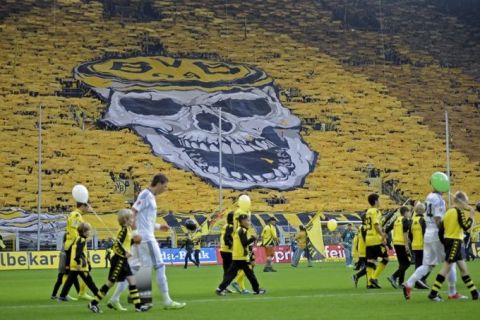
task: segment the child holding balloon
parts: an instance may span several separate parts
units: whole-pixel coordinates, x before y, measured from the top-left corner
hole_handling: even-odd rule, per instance
[[[251,200],[248,195],[242,194],[238,199],[238,209],[234,211],[233,228],[233,232],[237,231],[239,227],[239,216],[243,214],[247,215],[250,220],[251,214]],[[238,293],[245,294],[251,293],[245,288],[245,273],[241,269],[232,283],[232,286]],[[248,237],[255,235],[253,228],[248,228]],[[253,267],[253,264],[250,265]],[[253,244],[250,245],[253,246]]]

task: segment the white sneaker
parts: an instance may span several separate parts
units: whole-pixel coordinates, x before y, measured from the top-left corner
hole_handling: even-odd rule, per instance
[[[168,305],[164,305],[164,309],[168,310],[175,309],[183,309],[186,305],[186,303],[184,302],[179,302],[173,301]]]

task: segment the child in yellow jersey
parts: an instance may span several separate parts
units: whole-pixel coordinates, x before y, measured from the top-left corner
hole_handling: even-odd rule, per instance
[[[90,273],[91,269],[87,251],[87,240],[90,235],[91,229],[90,224],[82,222],[77,226],[78,236],[72,243],[71,250],[70,272],[60,294],[59,301],[68,301],[66,297],[76,278],[80,277],[92,292],[98,297],[98,289],[92,279]]]
[[[295,235],[295,239],[297,243],[297,248],[294,253],[291,264],[291,265],[296,268],[303,253],[308,262],[308,267],[312,267],[312,260],[311,260],[307,245],[309,240],[308,241],[308,237],[306,229],[303,225],[299,225],[299,232]]]
[[[415,269],[418,269],[423,263],[423,256],[424,236],[426,228],[426,224],[424,216],[426,209],[425,204],[421,202],[416,202],[414,209],[414,214],[411,223],[409,233],[409,237],[411,240],[411,245],[413,256],[415,260]],[[429,273],[420,280],[415,283],[415,288],[424,290],[429,288],[426,284],[426,278],[428,277]]]
[[[71,212],[68,216],[66,226],[64,243],[65,261],[66,261],[65,268],[65,274],[63,279],[64,283],[67,279],[70,268],[71,255],[72,253],[71,249],[74,242],[78,237],[77,229],[80,224],[84,222],[83,216],[82,215],[87,213],[92,209],[88,203],[76,203],[76,209]],[[86,286],[84,282],[80,282],[78,294],[79,294],[79,298],[86,300],[91,300],[94,298],[86,293]],[[70,299],[74,300],[70,296],[69,300]]]
[[[68,276],[68,273],[66,269],[67,263],[67,257],[64,249],[63,247],[59,254],[58,273],[57,280],[55,284],[51,295],[51,299],[53,300],[57,300],[57,293],[61,286],[63,282],[64,277],[65,277],[65,281]],[[75,278],[73,284],[77,292],[77,294],[80,290],[79,281],[78,283],[78,278]],[[74,301],[78,299],[74,298],[73,298],[67,295],[67,300],[72,300]],[[63,243],[65,243],[66,233],[64,235]],[[70,265],[69,261],[67,265]]]
[[[138,290],[136,286],[136,282],[127,259],[131,256],[132,229],[131,228],[134,222],[133,217],[133,212],[129,209],[121,209],[117,215],[118,221],[120,228],[112,248],[114,254],[110,261],[111,265],[107,282],[100,289],[94,300],[88,305],[89,309],[96,313],[100,313],[99,302],[105,296],[110,288],[117,282],[121,282],[126,279],[129,284],[129,290],[130,296],[137,312],[143,312],[147,311],[151,308],[141,303],[141,302]]]
[[[356,268],[355,269],[359,271],[351,277],[354,284],[357,288],[359,279],[367,274],[366,267],[367,260],[366,259],[366,248],[365,241],[366,233],[365,218],[365,214],[362,217],[362,224],[359,228],[355,237],[354,242],[354,248],[356,249],[358,256],[358,260],[356,264]]]
[[[247,215],[242,214],[238,217],[239,227],[235,232],[233,238],[232,264],[224,277],[222,282],[216,290],[216,294],[222,296],[226,295],[226,288],[233,280],[237,275],[238,271],[242,270],[247,278],[250,282],[255,295],[263,294],[267,291],[261,289],[253,271],[249,264],[250,256],[250,246],[256,239],[255,235],[248,238],[248,230],[250,226],[250,221]]]
[[[201,230],[197,230],[193,235],[192,239],[194,244],[194,259],[197,267],[201,266],[200,265],[200,259],[201,243],[202,235]]]
[[[224,273],[224,277],[225,276],[232,263],[232,258],[233,238],[232,233],[233,235],[233,217],[235,213],[231,212],[227,214],[226,224],[223,226],[220,237],[220,252],[222,259],[222,264]]]
[[[228,291],[235,291],[242,294],[248,294],[251,292],[245,288],[245,273],[241,270],[239,270],[237,277],[233,280],[231,287],[234,289]],[[238,221],[239,216],[243,214],[247,215],[250,220],[251,214],[250,210],[246,211],[245,211],[240,208],[238,208],[238,209],[234,211],[233,222],[233,229],[234,231],[238,229],[239,225],[239,219]],[[256,236],[254,229],[255,228],[250,228],[249,227],[247,236],[249,237],[252,236]],[[253,258],[253,255],[250,257]],[[251,246],[253,247],[253,243]],[[253,264],[250,265],[253,266]]]
[[[192,257],[193,251],[194,253],[195,244],[194,240],[195,230],[189,230],[186,235],[186,237],[185,241],[181,247],[181,249],[185,247],[186,251],[184,263],[184,269],[187,269],[189,260],[193,263],[198,267],[196,260]]]
[[[393,242],[399,266],[397,270],[389,277],[387,279],[395,289],[398,289],[403,283],[405,279],[405,272],[409,267],[411,263],[410,259],[411,255],[410,247],[410,240],[408,234],[410,227],[410,207],[402,206],[399,211],[400,211],[400,215],[396,218],[393,224]]]
[[[367,289],[377,289],[381,288],[378,282],[378,277],[385,268],[388,262],[388,255],[386,243],[386,236],[381,226],[380,220],[382,215],[378,208],[380,205],[378,194],[370,194],[368,197],[368,201],[371,207],[366,213],[365,218],[366,236],[365,240],[366,246],[366,250],[367,266],[366,270],[367,274]],[[379,258],[383,259],[377,265],[377,259]]]
[[[453,201],[454,207],[449,209],[445,214],[443,221],[445,256],[445,261],[439,274],[437,275],[436,280],[430,291],[428,298],[433,301],[442,301],[439,292],[446,277],[451,270],[451,266],[456,263],[459,268],[462,275],[462,279],[469,290],[473,300],[479,300],[479,293],[472,280],[468,272],[467,266],[462,255],[462,248],[464,233],[469,230],[472,226],[474,219],[475,212],[474,208],[468,205],[468,196],[463,192],[460,191],[455,194]],[[469,210],[468,217],[462,210]]]

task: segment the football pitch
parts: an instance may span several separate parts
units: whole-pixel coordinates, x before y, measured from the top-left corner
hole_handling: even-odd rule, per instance
[[[315,264],[313,268],[308,268],[304,263],[295,269],[288,265],[276,265],[278,273],[262,273],[262,266],[256,266],[257,276],[262,287],[267,289],[267,294],[263,296],[232,294],[222,297],[215,296],[214,291],[221,279],[221,266],[203,266],[197,269],[192,267],[186,270],[180,267],[168,267],[167,271],[172,299],[189,303],[184,310],[162,310],[159,290],[154,283],[154,306],[148,313],[135,313],[131,305],[127,305],[127,294],[122,295],[122,303],[130,310],[124,313],[111,310],[106,307],[107,298],[101,303],[103,314],[95,314],[88,310],[86,301],[66,302],[62,303],[50,300],[51,289],[56,278],[56,270],[4,271],[0,273],[0,319],[10,320],[17,319],[72,319],[159,319],[223,319],[349,319],[473,319],[477,319],[480,311],[480,301],[445,301],[441,303],[431,302],[426,298],[428,291],[414,291],[412,300],[405,302],[401,290],[394,290],[387,281],[386,276],[391,274],[398,264],[392,260],[380,279],[381,290],[365,290],[365,279],[360,280],[358,288],[354,288],[351,278],[352,270],[345,267],[343,263],[328,262]],[[476,284],[480,284],[480,262],[469,262],[469,266],[472,277]],[[97,286],[101,286],[106,279],[107,269],[95,269],[92,274]],[[469,294],[460,279],[458,285],[459,293]],[[428,280],[432,283],[438,267]],[[413,265],[407,273],[413,272]],[[446,290],[446,283],[442,289]]]

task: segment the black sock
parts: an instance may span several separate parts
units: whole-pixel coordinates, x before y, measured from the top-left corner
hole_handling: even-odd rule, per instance
[[[94,300],[92,300],[92,304],[97,305],[103,298],[107,293],[109,289],[109,288],[105,283],[95,294]]]
[[[140,297],[139,292],[136,286],[134,285],[130,285],[129,288],[129,294],[133,304],[134,304],[136,308],[138,308],[142,306],[142,303]]]
[[[431,289],[430,296],[436,296],[440,290],[445,280],[445,278],[443,275],[439,274],[438,274],[434,283]]]
[[[466,276],[462,276],[462,279],[465,284],[469,290],[471,294],[473,299],[477,299],[479,298],[479,294],[473,282],[473,281],[469,275],[464,275]]]

